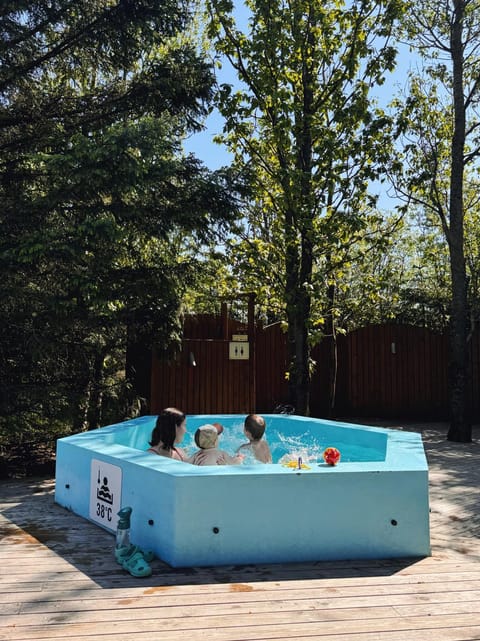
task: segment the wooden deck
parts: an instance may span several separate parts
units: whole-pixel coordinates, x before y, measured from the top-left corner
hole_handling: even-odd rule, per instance
[[[173,569],[158,561],[153,562],[154,575],[145,579],[134,579],[117,565],[113,556],[113,536],[53,503],[54,480],[48,479],[13,480],[0,482],[0,640],[11,641],[54,639],[82,641],[264,641],[462,641],[480,639],[480,548],[478,544],[478,511],[467,517],[467,509],[478,510],[478,442],[469,461],[476,474],[449,484],[442,480],[439,458],[433,473],[434,508],[432,514],[433,557],[417,560],[363,561],[210,568]],[[457,491],[468,500],[452,519],[450,499]],[[449,546],[448,522],[453,524],[451,550]],[[465,531],[457,530],[465,520]],[[444,457],[451,456],[445,447]]]

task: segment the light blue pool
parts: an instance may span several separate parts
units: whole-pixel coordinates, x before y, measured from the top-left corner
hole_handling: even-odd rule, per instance
[[[418,557],[430,555],[428,485],[428,468],[420,435],[410,432],[276,414],[266,415],[267,435],[275,462],[289,453],[293,458],[300,456],[310,469],[295,469],[276,463],[265,465],[246,460],[241,466],[195,466],[147,453],[148,442],[156,417],[148,416],[60,439],[57,444],[55,501],[61,505],[111,531],[116,532],[117,513],[121,507],[132,506],[131,538],[134,543],[154,551],[162,560],[175,567],[373,558]],[[242,433],[243,415],[197,415],[187,417],[188,434],[182,447],[191,448],[191,436],[200,424],[218,421],[226,427],[219,446],[232,453],[244,440]],[[326,446],[336,446],[343,456],[336,467],[327,466],[320,456]]]

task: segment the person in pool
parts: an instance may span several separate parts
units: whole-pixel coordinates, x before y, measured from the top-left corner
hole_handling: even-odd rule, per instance
[[[197,429],[194,436],[195,442],[199,450],[186,461],[195,465],[231,465],[242,464],[244,457],[241,453],[234,456],[230,456],[227,452],[218,448],[218,441],[219,435],[224,428],[219,424],[206,424]]]
[[[255,459],[263,463],[272,463],[272,457],[269,445],[263,437],[265,432],[266,426],[265,420],[262,416],[255,414],[251,414],[246,417],[244,424],[244,433],[249,442],[242,445],[238,448],[237,453],[251,452]]]
[[[182,441],[186,432],[186,418],[184,413],[176,408],[170,407],[161,411],[158,417],[154,428],[151,435],[150,448],[146,451],[162,456],[182,461],[186,460],[187,456],[181,448],[177,447]]]

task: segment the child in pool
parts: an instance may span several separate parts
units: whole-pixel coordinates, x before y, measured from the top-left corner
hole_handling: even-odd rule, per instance
[[[240,454],[233,456],[222,450],[218,449],[218,439],[219,435],[223,430],[223,426],[217,425],[206,424],[197,429],[194,436],[195,442],[200,449],[186,461],[195,465],[215,465],[242,464],[244,456]]]
[[[266,426],[264,418],[255,414],[251,414],[246,417],[244,424],[244,435],[248,438],[249,442],[240,446],[237,451],[237,454],[247,451],[251,452],[255,459],[264,463],[272,463],[272,458],[269,446],[266,440],[263,438]]]

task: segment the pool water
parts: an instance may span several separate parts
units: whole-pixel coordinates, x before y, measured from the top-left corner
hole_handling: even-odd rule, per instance
[[[376,447],[354,442],[348,442],[341,438],[341,433],[333,434],[328,430],[307,429],[295,434],[290,434],[282,429],[269,427],[264,437],[267,441],[271,450],[273,463],[281,463],[301,457],[303,462],[310,465],[323,464],[323,452],[328,447],[335,447],[341,452],[341,463],[352,462],[383,461],[385,456],[385,448],[377,445]],[[243,432],[243,423],[238,421],[225,428],[219,439],[218,447],[233,455],[247,440]],[[189,456],[198,449],[194,442],[192,433],[188,432],[182,445],[183,448]],[[244,463],[252,464],[259,463],[247,449]]]

